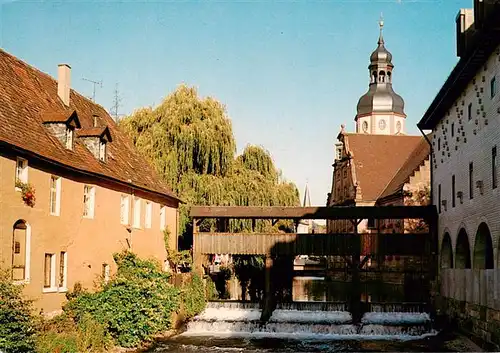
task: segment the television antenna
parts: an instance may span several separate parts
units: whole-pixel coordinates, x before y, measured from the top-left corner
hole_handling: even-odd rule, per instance
[[[93,92],[91,100],[94,102],[95,102],[96,87],[98,84],[101,89],[103,85],[102,79],[101,81],[96,81],[85,78],[82,78],[82,80],[89,82],[93,84]]]

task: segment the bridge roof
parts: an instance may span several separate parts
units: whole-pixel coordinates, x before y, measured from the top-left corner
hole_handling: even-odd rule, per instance
[[[421,219],[434,220],[437,216],[437,212],[435,206],[362,206],[354,207],[350,206],[308,207],[251,206],[192,206],[190,212],[190,216],[194,218],[224,218],[247,219],[329,219],[366,219],[370,218],[381,219]]]

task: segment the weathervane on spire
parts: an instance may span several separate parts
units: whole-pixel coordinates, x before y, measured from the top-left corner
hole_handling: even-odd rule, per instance
[[[383,33],[382,35],[384,24],[383,14],[382,11],[380,17],[379,21],[380,33],[379,40],[378,44],[382,44],[384,43],[383,38]]]

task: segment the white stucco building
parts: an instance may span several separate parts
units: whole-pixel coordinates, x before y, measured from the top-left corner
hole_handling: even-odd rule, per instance
[[[431,140],[432,172],[432,196],[439,213],[440,279],[440,295],[443,300],[443,310],[463,324],[468,324],[473,333],[490,342],[500,344],[500,252],[500,189],[499,185],[500,119],[500,1],[476,0],[473,9],[460,10],[457,19],[457,54],[460,59],[418,125],[421,130],[432,130]]]

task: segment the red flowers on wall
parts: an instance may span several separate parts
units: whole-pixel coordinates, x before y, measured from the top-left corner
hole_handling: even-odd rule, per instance
[[[33,186],[31,184],[22,182],[21,181],[17,181],[16,183],[16,187],[20,189],[21,189],[21,196],[24,203],[28,206],[33,207],[35,204],[36,199],[35,194],[35,190]]]

